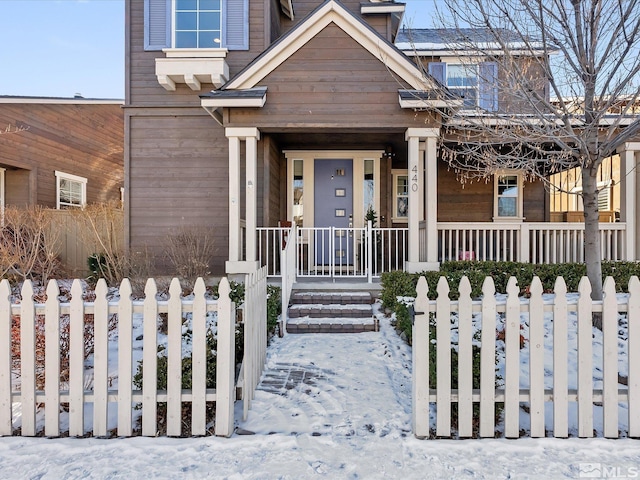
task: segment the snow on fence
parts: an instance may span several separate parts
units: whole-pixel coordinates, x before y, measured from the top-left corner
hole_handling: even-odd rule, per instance
[[[530,299],[521,300],[515,277],[508,282],[506,299],[497,299],[492,278],[486,278],[483,285],[483,300],[472,301],[470,283],[465,276],[459,284],[459,301],[449,301],[449,284],[442,276],[437,286],[437,300],[431,301],[427,298],[428,286],[424,276],[418,282],[413,331],[413,429],[416,437],[428,437],[432,432],[430,422],[430,405],[435,403],[436,411],[435,437],[452,437],[452,404],[457,404],[458,437],[473,436],[474,405],[478,405],[479,437],[494,437],[496,404],[504,404],[504,437],[513,438],[520,436],[521,403],[528,403],[531,437],[545,437],[545,406],[552,401],[553,437],[567,437],[569,433],[569,408],[571,402],[577,402],[577,433],[580,438],[594,436],[594,405],[602,405],[602,430],[605,437],[618,438],[621,423],[628,421],[627,436],[640,437],[640,281],[634,275],[629,282],[629,295],[617,295],[613,278],[607,278],[604,285],[604,300],[597,302],[591,300],[591,287],[586,277],[580,281],[577,302],[569,301],[564,279],[559,276],[554,287],[555,295],[543,297],[543,287],[536,276],[530,287]],[[496,388],[497,335],[503,335],[504,357],[504,388]],[[626,336],[628,357],[619,356],[619,312],[626,313]],[[473,389],[473,349],[480,339],[480,370],[479,389]],[[457,343],[458,365],[458,389],[452,389],[452,346]],[[435,348],[437,388],[429,388],[430,350]],[[593,312],[602,314],[602,345],[594,341]],[[577,347],[569,347],[568,330],[573,327],[569,319],[570,314],[577,315]],[[619,360],[627,369],[627,386],[619,387]],[[568,378],[569,357],[576,358],[577,378]],[[497,314],[504,315],[504,332],[497,329]],[[545,338],[545,315],[551,320],[550,335]],[[619,419],[619,405],[628,409],[628,418]],[[430,333],[430,314],[435,320],[435,336]],[[528,363],[528,378],[521,374],[522,366]],[[481,314],[481,326],[474,337],[474,327],[478,327],[478,314]],[[452,315],[457,316],[457,321],[452,329]],[[595,366],[599,371],[599,378],[594,378]],[[602,366],[595,364],[595,358],[601,359]],[[545,360],[545,350],[553,354]],[[527,349],[522,348],[523,340],[529,344]],[[575,382],[577,388],[569,388]]]
[[[282,271],[281,276],[281,325],[280,327],[282,335],[286,330],[288,308],[294,283],[296,278],[296,249],[295,238],[297,235],[296,225],[294,221],[286,237],[292,241],[286,241],[280,254],[281,258]]]
[[[265,266],[256,272],[245,275],[245,282],[244,337],[244,356],[242,366],[243,372],[241,376],[242,382],[243,419],[246,420],[248,412],[265,365],[266,359],[267,335],[267,313],[266,309],[267,287],[267,267]]]
[[[58,298],[59,288],[55,280],[48,282],[46,303],[35,303],[33,285],[28,281],[22,286],[22,302],[11,305],[11,289],[7,279],[0,282],[0,357],[0,436],[13,435],[12,410],[18,405],[21,410],[21,436],[39,435],[36,414],[44,403],[44,434],[50,438],[61,435],[60,410],[68,403],[69,436],[82,436],[86,434],[85,409],[88,403],[93,407],[92,434],[99,437],[108,435],[108,411],[117,407],[117,436],[131,436],[134,406],[141,405],[142,419],[142,436],[156,436],[158,431],[157,412],[158,403],[167,402],[166,430],[168,436],[180,436],[182,432],[182,402],[191,403],[192,413],[191,435],[205,435],[207,402],[216,402],[215,435],[230,436],[233,430],[233,403],[235,399],[235,306],[229,298],[229,282],[222,278],[219,287],[219,299],[215,301],[205,299],[206,288],[203,279],[196,280],[192,300],[181,298],[181,288],[178,279],[172,280],[167,301],[158,300],[156,282],[152,279],[147,280],[144,301],[132,301],[130,280],[125,279],[119,288],[119,301],[107,301],[108,288],[104,280],[97,282],[95,302],[84,302],[81,281],[73,280],[70,303],[61,303]],[[183,316],[189,312],[192,317],[192,389],[182,389],[182,342]],[[217,312],[216,388],[206,388],[207,363],[207,316],[208,312]],[[144,366],[141,390],[132,390],[134,316],[141,316],[143,321],[142,356]],[[167,390],[157,389],[158,341],[158,314],[167,314]],[[109,321],[117,317],[117,372],[110,371]],[[93,359],[89,368],[85,359],[86,325],[93,322]],[[61,381],[61,344],[68,342],[68,381]],[[12,358],[12,319],[19,323],[19,358]],[[116,373],[118,389],[109,389]],[[44,352],[40,347],[44,335]],[[43,383],[38,373],[45,374]]]

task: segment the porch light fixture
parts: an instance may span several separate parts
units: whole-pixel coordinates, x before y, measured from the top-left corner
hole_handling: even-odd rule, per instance
[[[392,159],[395,157],[395,153],[393,152],[393,148],[391,145],[387,145],[386,147],[385,145],[385,150],[383,154],[383,158],[384,157],[387,159]]]

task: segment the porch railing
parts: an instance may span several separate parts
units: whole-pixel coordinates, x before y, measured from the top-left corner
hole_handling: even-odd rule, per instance
[[[293,241],[296,277],[320,277],[365,278],[369,281],[380,276],[383,272],[403,269],[408,256],[408,228],[378,228],[368,227],[348,228],[276,227],[258,228],[258,252],[261,265],[266,265],[269,277],[278,277],[282,276],[281,251],[284,246]],[[533,263],[584,262],[584,223],[546,223],[542,222],[518,223],[486,223],[438,222],[438,262],[458,260],[501,261],[517,261]],[[600,223],[601,252],[603,260],[617,261],[626,259],[626,223]],[[419,261],[426,261],[426,224],[422,221],[419,226]]]
[[[584,224],[576,223],[458,223],[438,222],[439,261],[462,260],[472,260],[519,261],[533,263],[584,262]],[[601,223],[600,231],[602,259],[614,261],[625,259],[626,246],[625,237],[626,223]],[[421,244],[426,230],[420,229]]]

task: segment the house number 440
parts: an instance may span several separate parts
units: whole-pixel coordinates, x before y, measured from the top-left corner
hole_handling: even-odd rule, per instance
[[[412,170],[411,183],[411,189],[413,192],[417,192],[419,187],[418,186],[418,168],[417,166],[413,166]]]

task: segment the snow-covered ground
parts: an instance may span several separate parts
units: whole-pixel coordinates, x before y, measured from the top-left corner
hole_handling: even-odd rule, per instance
[[[437,479],[452,478],[632,478],[640,476],[640,442],[629,439],[546,439],[418,440],[411,433],[411,350],[396,334],[386,318],[379,314],[381,331],[374,333],[289,335],[282,339],[275,339],[268,351],[267,370],[246,421],[242,421],[240,404],[237,409],[238,432],[230,439],[208,437],[183,439],[160,438],[94,439],[54,439],[13,437],[0,439],[0,479],[161,478],[299,479],[312,478],[346,479],[367,478]]]

